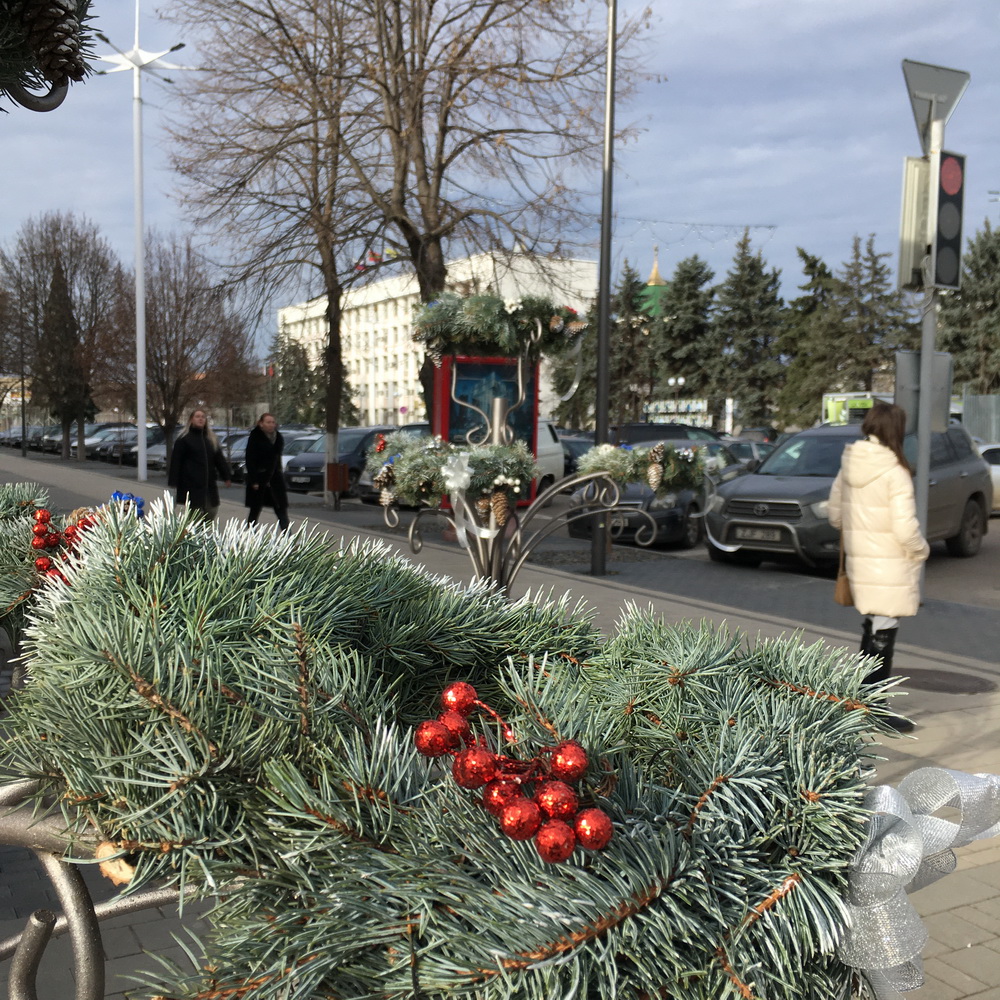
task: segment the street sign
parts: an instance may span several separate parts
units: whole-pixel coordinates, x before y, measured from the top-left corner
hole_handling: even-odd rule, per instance
[[[947,122],[970,82],[970,73],[903,59],[902,67],[924,156],[930,154],[930,122],[935,119]]]

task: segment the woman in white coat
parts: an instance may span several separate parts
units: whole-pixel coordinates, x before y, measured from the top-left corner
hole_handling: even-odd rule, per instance
[[[890,677],[899,618],[915,615],[919,607],[921,567],[930,550],[917,521],[911,469],[903,453],[906,413],[898,406],[876,401],[862,423],[862,440],[845,447],[840,470],[831,489],[829,508],[830,522],[842,531],[846,558],[845,564],[856,608],[863,616],[861,653],[881,660],[877,667],[865,677],[866,684]],[[908,732],[913,725],[903,720],[890,720],[897,728]]]

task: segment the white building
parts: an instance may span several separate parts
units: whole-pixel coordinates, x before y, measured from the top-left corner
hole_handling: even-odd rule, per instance
[[[354,286],[343,295],[341,332],[343,358],[363,424],[403,424],[426,418],[418,372],[424,360],[422,347],[411,339],[411,317],[420,304],[416,277],[411,272]],[[597,293],[597,265],[595,261],[538,259],[523,254],[507,260],[484,253],[448,263],[448,290],[461,294],[494,293],[506,300],[529,295],[542,296],[585,313]],[[328,334],[326,319],[326,297],[322,296],[277,310],[280,335],[303,344],[313,365],[320,367]],[[540,394],[540,414],[549,416],[555,402],[543,370]]]

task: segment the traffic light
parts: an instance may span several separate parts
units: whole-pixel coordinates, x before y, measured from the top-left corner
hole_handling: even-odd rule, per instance
[[[931,218],[935,222],[932,234],[932,284],[938,288],[959,289],[961,279],[962,220],[965,178],[965,156],[942,151],[936,157],[938,170],[934,171],[936,203],[932,208]]]

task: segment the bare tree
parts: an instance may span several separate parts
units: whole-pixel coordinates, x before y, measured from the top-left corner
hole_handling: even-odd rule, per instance
[[[62,268],[74,320],[78,327],[78,342],[74,362],[88,396],[100,400],[106,387],[115,381],[114,373],[120,366],[120,356],[129,349],[120,324],[124,269],[114,251],[93,222],[73,213],[52,212],[28,220],[19,231],[11,247],[0,251],[0,279],[10,294],[13,312],[10,324],[18,343],[7,348],[29,375],[42,370],[52,348],[46,341],[43,330],[45,307],[51,293],[54,273],[58,265]],[[78,457],[83,458],[83,419],[78,420]],[[69,457],[69,439],[64,433],[63,455]]]
[[[246,363],[248,340],[243,320],[233,308],[228,294],[211,267],[194,251],[190,237],[177,242],[151,234],[146,241],[146,341],[147,376],[151,414],[165,431],[169,458],[173,430],[189,406],[212,403],[210,387],[229,368]]]
[[[188,197],[209,217],[250,238],[241,260],[248,275],[307,265],[320,269],[327,298],[330,341],[325,364],[329,381],[328,420],[335,429],[340,387],[339,299],[359,259],[381,265],[392,259],[410,263],[425,302],[445,288],[447,248],[545,252],[563,251],[594,218],[577,190],[584,166],[595,164],[601,140],[604,87],[604,37],[597,7],[565,0],[324,0],[177,0],[170,14],[199,33],[207,70],[183,82],[184,115],[176,130],[177,164],[193,185]],[[625,95],[633,75],[628,54],[620,62],[619,94]],[[636,38],[640,21],[625,24],[619,43]],[[596,189],[596,170],[586,186]]]

